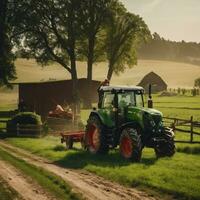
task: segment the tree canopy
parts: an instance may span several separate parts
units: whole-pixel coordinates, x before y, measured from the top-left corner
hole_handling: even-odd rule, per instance
[[[57,62],[70,73],[73,84],[73,92],[74,102],[78,101],[77,79],[78,80],[76,61],[78,60],[87,61],[87,78],[89,83],[92,79],[92,75],[93,63],[102,60],[108,61],[109,65],[108,72],[108,78],[111,79],[113,72],[118,73],[123,72],[126,68],[126,66],[131,67],[136,63],[136,48],[140,42],[148,37],[149,33],[148,27],[142,19],[138,15],[130,14],[119,0],[28,0],[22,0],[16,3],[14,0],[2,0],[0,7],[0,39],[2,44],[0,50],[0,71],[0,79],[4,84],[8,84],[9,80],[15,78],[14,58],[12,48],[20,50],[21,54],[27,58],[35,58],[37,62],[43,65],[47,65],[53,62]],[[90,84],[88,84],[88,91],[90,91]]]
[[[110,80],[114,71],[117,75],[118,74],[126,69],[126,66],[132,67],[137,64],[137,60],[136,49],[141,40],[146,41],[150,35],[150,32],[147,26],[140,16],[124,11],[123,6],[116,5],[118,7],[114,9],[114,13],[111,17],[110,23],[107,29],[106,51],[108,63],[108,69],[107,78]]]

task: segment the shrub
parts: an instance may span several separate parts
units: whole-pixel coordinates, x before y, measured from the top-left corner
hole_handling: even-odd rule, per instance
[[[12,119],[8,121],[7,126],[7,132],[15,135],[17,131],[17,124],[24,125],[42,125],[41,117],[38,115],[32,112],[21,112],[17,114],[12,118]],[[38,133],[38,129],[37,131],[31,131],[31,134],[35,134]],[[24,131],[23,132],[24,134]]]

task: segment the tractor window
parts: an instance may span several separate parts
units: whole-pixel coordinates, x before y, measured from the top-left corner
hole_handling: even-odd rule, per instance
[[[113,94],[109,92],[105,93],[104,96],[103,101],[102,108],[109,108],[114,106],[113,102],[114,104],[114,94]]]
[[[124,107],[133,105],[132,106],[136,105],[135,104],[134,97],[134,93],[132,92],[124,92],[126,93],[122,93],[118,94],[118,103],[119,107],[123,108]]]
[[[143,98],[142,91],[136,91],[135,94],[136,106],[139,107],[143,107],[144,106],[143,102]]]

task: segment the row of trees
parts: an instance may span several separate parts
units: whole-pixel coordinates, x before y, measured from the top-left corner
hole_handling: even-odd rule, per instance
[[[168,60],[185,62],[200,65],[200,43],[192,42],[186,42],[184,41],[178,42],[167,40],[166,40],[156,33],[154,33],[148,43],[142,45],[142,46],[139,50],[139,57],[145,59],[155,59]]]
[[[150,35],[149,29],[143,20],[139,16],[128,12],[123,5],[117,0],[25,0],[18,1],[12,0],[1,0],[0,4],[0,24],[6,27],[0,27],[0,40],[2,49],[0,49],[0,65],[1,75],[0,79],[2,84],[8,84],[11,79],[15,78],[14,63],[13,65],[14,57],[9,55],[13,54],[11,50],[13,48],[21,53],[25,57],[30,58],[35,58],[37,62],[43,65],[47,65],[52,62],[57,62],[70,73],[73,84],[73,95],[75,103],[79,101],[77,90],[77,79],[78,81],[76,61],[81,60],[87,61],[87,69],[88,91],[90,91],[90,87],[93,76],[93,64],[98,61],[106,60],[108,63],[108,69],[107,78],[111,80],[113,73],[119,73],[124,71],[126,66],[131,67],[137,62],[136,55],[136,47],[143,41],[147,40]]]

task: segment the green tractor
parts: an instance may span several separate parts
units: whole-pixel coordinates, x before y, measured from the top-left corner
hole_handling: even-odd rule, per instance
[[[140,161],[143,148],[146,147],[154,148],[157,157],[173,156],[175,152],[174,135],[172,129],[164,127],[162,121],[162,114],[160,111],[150,108],[144,108],[144,97],[143,99],[144,90],[142,87],[114,86],[101,86],[98,91],[99,93],[99,98],[98,109],[94,108],[89,117],[86,128],[85,137],[85,145],[87,150],[94,154],[104,154],[108,153],[109,149],[115,148],[119,145],[121,155],[125,158],[132,161]]]

